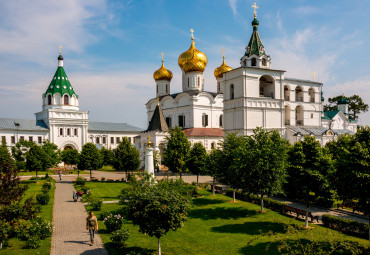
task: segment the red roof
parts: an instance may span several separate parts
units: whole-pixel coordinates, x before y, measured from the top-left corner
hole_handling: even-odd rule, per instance
[[[219,128],[188,128],[190,129],[185,129],[183,130],[186,136],[189,137],[223,137],[223,129]]]

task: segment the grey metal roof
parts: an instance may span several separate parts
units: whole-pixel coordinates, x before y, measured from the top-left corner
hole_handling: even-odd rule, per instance
[[[173,97],[171,98],[176,98],[176,96],[180,94],[185,93],[191,96],[197,95],[204,92],[206,93],[210,93],[208,94],[212,95],[214,98],[219,94],[215,92],[203,91],[197,91],[189,90],[191,91],[187,91],[171,94],[169,96]],[[165,96],[161,96],[160,99],[164,98],[164,97],[168,95],[164,95]]]
[[[295,78],[291,78],[285,77],[284,80],[291,81],[305,82],[307,83],[322,84],[322,83],[310,80],[299,79]]]
[[[45,123],[41,120],[34,120],[16,119],[4,118],[0,118],[0,130],[12,130],[33,131],[49,131],[49,130]]]
[[[333,129],[334,132],[339,135],[346,134],[354,135],[355,133],[352,131],[344,129]]]
[[[119,123],[101,122],[97,122],[89,121],[88,126],[88,130],[91,131],[106,131],[121,132],[125,131],[126,132],[139,132],[143,131],[143,129],[130,125],[126,123]]]
[[[312,135],[310,134],[317,135],[321,135],[325,134],[328,129],[329,131],[329,129],[322,126],[285,126],[294,133],[294,135],[300,134],[303,135]]]

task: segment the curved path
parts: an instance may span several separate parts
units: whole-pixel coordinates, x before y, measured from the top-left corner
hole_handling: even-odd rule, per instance
[[[89,234],[86,228],[86,221],[87,213],[84,206],[81,202],[73,202],[72,195],[75,190],[71,181],[76,177],[70,177],[64,176],[62,181],[57,180],[54,200],[53,219],[54,231],[52,236],[51,255],[77,255],[81,254],[88,255],[109,255],[103,245],[99,235],[95,235],[95,242],[94,246],[90,246],[89,238]]]

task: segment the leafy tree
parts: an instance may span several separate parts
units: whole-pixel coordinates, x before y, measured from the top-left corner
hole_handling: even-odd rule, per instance
[[[158,254],[161,254],[160,238],[166,234],[170,230],[176,231],[178,228],[182,227],[184,222],[186,221],[191,201],[190,197],[180,192],[175,182],[167,180],[162,180],[160,183],[155,185],[151,182],[147,182],[141,185],[136,185],[131,191],[126,194],[128,213],[128,219],[132,220],[133,224],[139,226],[139,231],[152,237],[155,236],[158,240]]]
[[[206,162],[206,167],[205,165],[206,170],[206,174],[211,176],[213,177],[213,181],[212,190],[213,195],[215,195],[215,179],[218,174],[221,170],[220,171],[221,167],[220,163],[222,159],[222,151],[219,149],[212,149],[210,153],[207,155]]]
[[[113,150],[113,167],[117,170],[124,170],[126,173],[126,179],[128,175],[128,171],[137,171],[140,166],[140,152],[133,146],[132,145],[126,137],[124,137],[121,141],[117,148]]]
[[[321,147],[320,143],[313,136],[306,136],[305,139],[294,144],[288,154],[288,161],[289,161],[287,182],[286,186],[286,190],[290,196],[300,198],[305,200],[306,208],[306,212],[305,227],[308,227],[308,216],[310,200],[310,192],[314,192],[316,197],[322,192],[327,192],[328,186],[328,180],[326,177],[331,172],[332,166],[332,161],[329,153]]]
[[[59,149],[58,150],[58,146],[53,143],[49,142],[49,140],[45,140],[43,143],[42,148],[45,153],[46,153],[47,157],[45,163],[44,161],[45,167],[45,169],[47,169],[55,166],[60,163],[61,163],[61,153]]]
[[[182,178],[182,173],[188,172],[188,169],[186,165],[186,160],[189,154],[191,145],[184,133],[180,128],[176,126],[175,128],[169,130],[170,135],[164,139],[166,140],[163,153],[163,160],[164,164],[168,167],[170,171],[180,174],[180,178]]]
[[[63,151],[62,150],[61,155],[62,161],[66,164],[73,165],[77,165],[79,163],[79,159],[80,155],[78,151],[75,149],[67,149]]]
[[[44,171],[50,167],[49,157],[48,156],[45,152],[41,146],[34,144],[28,151],[26,154],[26,164],[27,168],[31,171],[36,171],[36,181],[37,183],[38,175],[38,171]]]
[[[80,156],[80,160],[78,164],[78,168],[84,170],[90,170],[90,181],[92,178],[92,174],[91,170],[94,169],[100,169],[102,166],[103,160],[99,150],[95,145],[91,143],[86,143],[88,144],[83,145],[82,150]]]
[[[202,144],[203,143],[195,143],[191,149],[190,152],[189,157],[187,160],[187,166],[191,173],[196,174],[197,176],[197,188],[199,188],[199,175],[204,175],[206,172],[205,166],[206,162],[207,154],[206,150]]]
[[[231,133],[226,135],[224,139],[220,144],[220,149],[217,156],[219,156],[213,160],[217,160],[216,172],[216,178],[221,182],[225,184],[230,186],[234,190],[233,195],[233,200],[235,203],[235,190],[242,188],[241,178],[244,174],[244,169],[238,167],[235,164],[235,162],[241,159],[237,157],[238,150],[239,151],[246,146],[246,142],[249,137],[238,136],[236,133]]]
[[[22,197],[27,188],[27,186],[20,184],[20,178],[16,175],[18,175],[19,171],[16,167],[16,165],[9,152],[7,148],[3,146],[0,146],[0,204],[9,205],[13,202],[19,201]]]
[[[247,141],[244,147],[237,151],[236,150],[237,160],[234,165],[234,166],[244,173],[241,178],[242,188],[245,190],[255,194],[260,194],[261,202],[261,214],[263,211],[263,197],[267,195],[274,195],[282,192],[286,176],[287,155],[289,147],[288,141],[283,138],[277,130],[271,131],[267,131],[261,128],[257,128],[250,137],[244,137]]]
[[[114,159],[113,151],[109,149],[107,149],[104,147],[102,147],[100,151],[101,154],[103,158],[103,165],[107,166],[108,165],[112,165],[112,163]]]
[[[16,162],[17,169],[22,170],[22,169],[26,169],[26,154],[30,147],[36,143],[25,140],[20,140],[13,146],[11,148],[12,155]]]
[[[358,95],[354,95],[350,97],[345,97],[349,102],[348,110],[349,112],[349,118],[352,119],[358,119],[359,115],[361,112],[366,113],[369,109],[369,108],[368,104],[365,104],[361,97]],[[324,105],[324,111],[333,111],[338,110],[337,102],[343,97],[342,95],[331,98],[327,98],[329,103],[330,104]]]

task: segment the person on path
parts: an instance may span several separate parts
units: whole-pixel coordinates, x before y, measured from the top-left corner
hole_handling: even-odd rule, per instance
[[[86,229],[89,230],[91,244],[90,245],[91,247],[94,243],[94,239],[95,231],[99,230],[98,229],[98,222],[96,216],[95,217],[92,211],[90,211],[89,215],[86,219]]]
[[[59,174],[60,182],[62,179],[62,172],[63,171],[59,170]]]

